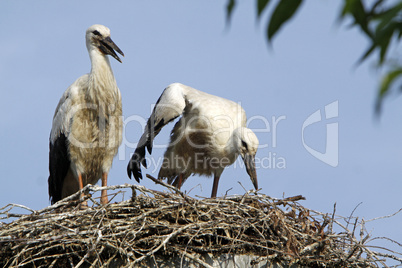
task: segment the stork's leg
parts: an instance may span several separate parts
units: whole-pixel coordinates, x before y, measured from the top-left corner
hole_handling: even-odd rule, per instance
[[[177,186],[178,189],[180,190],[183,183],[183,175],[181,172],[179,175]]]
[[[214,178],[213,186],[211,196],[211,198],[216,198],[217,191],[218,187],[218,183],[219,183],[220,176],[215,175]]]
[[[102,205],[106,205],[108,203],[107,190],[102,190],[101,193],[101,203]],[[102,187],[106,187],[107,185],[107,181],[108,173],[104,172],[102,175]]]
[[[79,190],[81,191],[83,188],[83,183],[82,174],[80,173],[78,173]],[[84,209],[88,207],[87,202],[88,201],[83,201],[82,203],[81,201],[80,208],[83,209]],[[84,198],[84,193],[81,193],[80,196],[80,200],[83,200]]]

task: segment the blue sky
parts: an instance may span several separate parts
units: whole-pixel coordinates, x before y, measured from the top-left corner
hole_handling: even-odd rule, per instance
[[[47,1],[0,1],[0,31],[2,36],[0,44],[0,142],[0,168],[1,172],[0,207],[10,203],[19,203],[37,210],[49,205],[47,190],[48,166],[48,142],[54,110],[64,90],[81,75],[90,72],[90,63],[85,44],[85,30],[93,24],[103,24],[110,28],[112,38],[125,54],[122,65],[114,59],[110,60],[122,95],[125,126],[123,142],[109,175],[109,184],[136,183],[126,176],[126,165],[142,132],[141,123],[149,117],[152,107],[166,86],[174,82],[180,82],[201,90],[241,103],[251,121],[249,126],[256,131],[261,144],[267,145],[258,151],[257,158],[262,161],[257,173],[262,193],[275,197],[302,195],[308,199],[301,204],[311,209],[330,213],[336,201],[338,214],[348,216],[358,204],[362,203],[353,214],[366,220],[398,211],[402,206],[402,150],[402,107],[400,98],[388,99],[379,122],[374,120],[373,108],[379,76],[374,67],[374,60],[369,60],[356,68],[356,62],[367,46],[367,40],[357,31],[335,23],[341,6],[333,1],[305,1],[299,13],[278,35],[270,47],[265,40],[265,21],[256,22],[254,2],[241,1],[234,13],[230,27],[225,24],[225,1],[171,1],[71,1],[62,3]],[[248,190],[253,187],[245,170],[238,165],[226,169],[222,175],[217,195],[223,195],[230,188],[229,194],[244,194],[239,182]],[[366,228],[375,236],[386,236],[402,242],[401,214],[392,218],[368,223]],[[213,179],[195,176],[189,178],[182,188],[192,195],[210,196]],[[338,161],[334,167],[314,157],[304,145],[324,154],[327,143],[334,144],[335,151],[327,152]],[[302,131],[304,122],[319,109],[323,120],[305,127],[303,144]],[[166,145],[173,124],[169,124],[155,140],[157,145]],[[326,119],[324,107],[336,101],[337,116]],[[165,148],[156,148],[151,158],[157,162],[163,154]],[[151,189],[162,189],[147,178],[140,183]],[[332,133],[327,140],[327,124],[338,127],[337,132]],[[144,171],[157,177],[158,167],[152,166]]]

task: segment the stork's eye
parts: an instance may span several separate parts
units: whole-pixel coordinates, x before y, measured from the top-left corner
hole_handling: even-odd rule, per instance
[[[101,36],[101,34],[96,30],[94,30],[93,33],[94,35]]]
[[[242,146],[247,150],[248,150],[248,146],[247,143],[242,140]]]

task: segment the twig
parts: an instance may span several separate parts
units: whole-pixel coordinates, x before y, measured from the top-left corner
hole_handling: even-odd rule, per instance
[[[177,188],[162,181],[163,180],[158,180],[150,175],[148,174],[146,174],[146,178],[147,177],[153,181],[157,184],[159,184],[165,187],[174,191],[180,195],[185,200],[189,202],[191,202],[191,201],[187,195],[186,195],[181,191]]]
[[[192,254],[190,254],[185,251],[178,249],[174,247],[173,248],[174,250],[188,258],[194,261],[206,268],[214,268],[199,258],[196,257]]]
[[[301,200],[306,200],[306,198],[301,195],[296,195],[298,196],[289,197],[285,198],[282,200],[274,202],[274,205],[281,205],[285,204],[289,202],[293,202]]]
[[[157,252],[168,243],[170,239],[186,229],[187,229],[193,226],[192,225],[189,225],[182,227],[173,232],[166,236],[166,237],[162,243],[154,249],[143,256],[137,259],[133,262],[131,267],[133,267],[133,265],[140,262],[145,258],[156,253]]]
[[[330,224],[328,230],[329,233],[333,233],[333,227],[334,219],[336,211],[336,201],[334,204],[332,216]]]
[[[402,210],[402,208],[400,209],[396,212],[392,214],[384,216],[378,217],[368,220],[365,221],[368,222],[369,222],[381,219],[389,218],[394,216],[401,212]]]
[[[150,179],[156,183],[157,184],[159,184],[181,195],[182,196],[184,196],[184,193],[182,192],[176,187],[166,183],[164,181],[160,180],[159,180],[155,178],[149,174],[146,174],[146,177]]]

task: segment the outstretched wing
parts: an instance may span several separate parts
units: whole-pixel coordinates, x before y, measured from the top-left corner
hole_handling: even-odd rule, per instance
[[[130,179],[132,173],[137,182],[142,179],[141,164],[145,167],[148,167],[145,158],[145,147],[150,155],[152,152],[153,140],[159,133],[164,126],[181,115],[186,106],[186,100],[184,92],[185,89],[183,85],[176,83],[168,86],[163,92],[157,101],[152,113],[148,121],[145,129],[139,141],[136,149],[127,167],[127,173]]]

